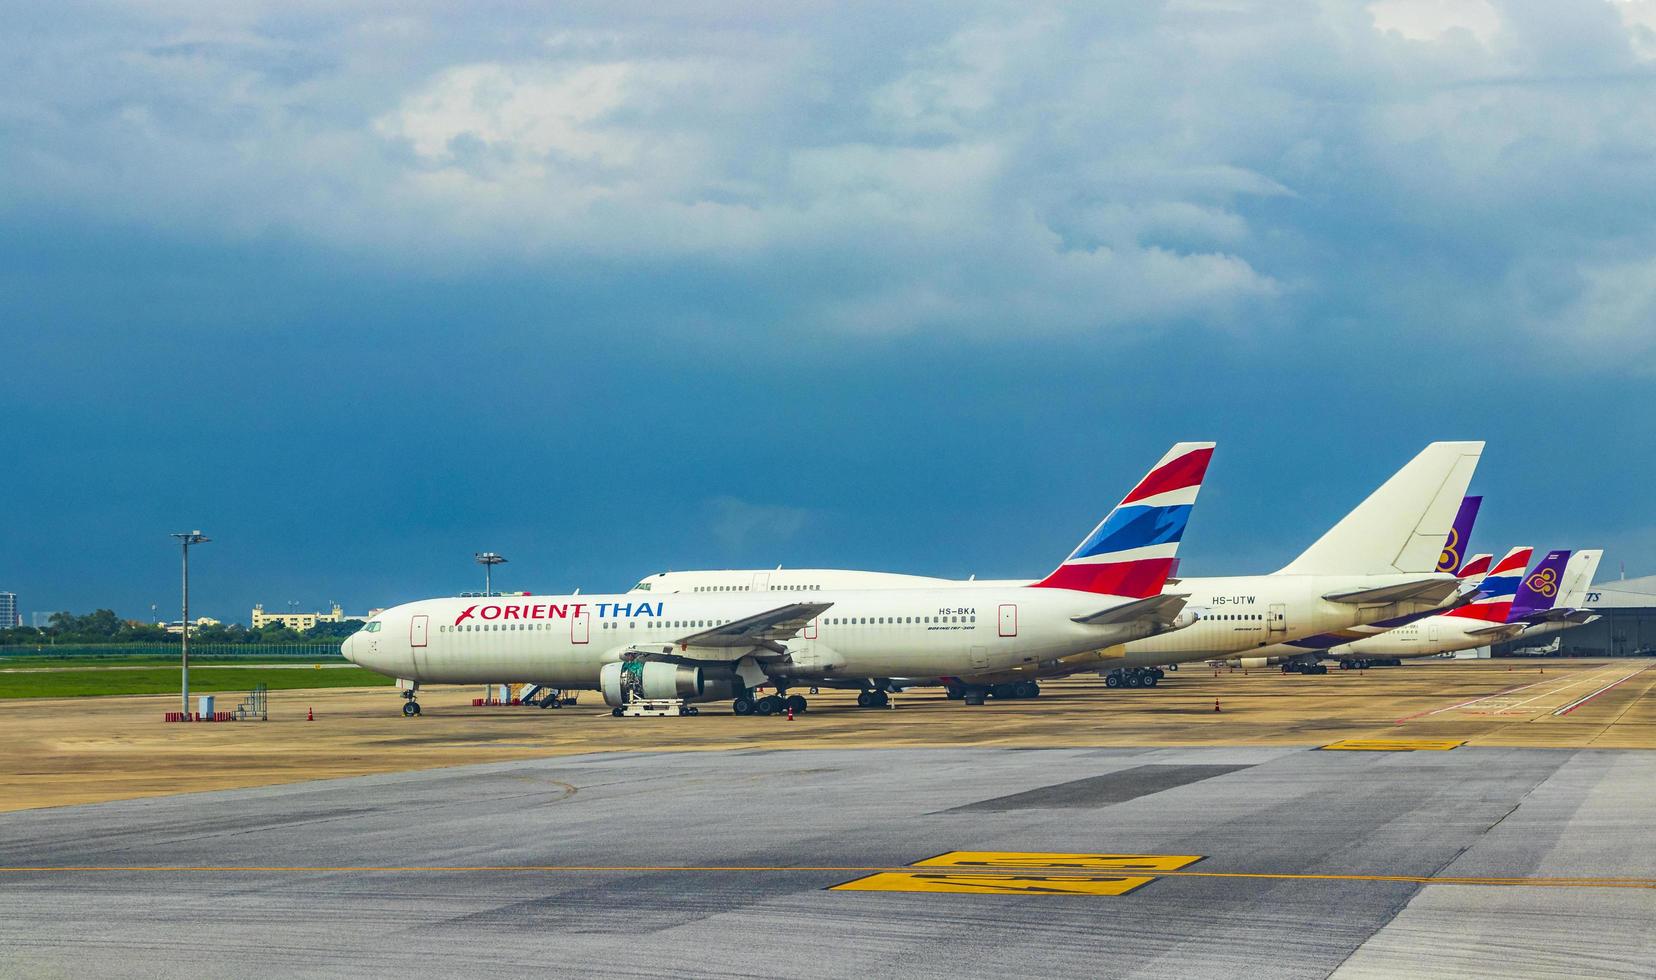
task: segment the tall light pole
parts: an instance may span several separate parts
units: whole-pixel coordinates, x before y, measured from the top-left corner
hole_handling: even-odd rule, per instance
[[[170,534],[181,541],[182,563],[181,683],[182,710],[188,715],[189,711],[188,655],[189,629],[189,575],[188,562],[189,550],[192,545],[207,542],[211,540],[199,530],[188,532],[179,532]]]
[[[493,566],[508,562],[505,558],[498,554],[492,552],[474,553],[474,561],[485,566],[485,595],[492,595],[491,571]]]

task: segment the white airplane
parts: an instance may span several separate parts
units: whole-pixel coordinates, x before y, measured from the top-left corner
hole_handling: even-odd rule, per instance
[[[1184,595],[1162,592],[1213,450],[1212,442],[1178,443],[1046,579],[1025,585],[982,588],[955,584],[908,589],[818,590],[795,602],[766,593],[617,595],[429,599],[392,607],[375,616],[341,646],[347,660],[404,681],[405,715],[420,714],[416,694],[419,683],[536,683],[565,688],[599,688],[617,711],[632,698],[702,700],[731,697],[736,714],[806,710],[805,698],[786,694],[791,685],[864,687],[863,677],[966,676],[1032,664],[1189,625]],[[778,693],[755,700],[752,689],[772,685]]]
[[[1188,597],[1185,609],[1200,617],[1193,626],[1135,641],[1056,656],[1039,656],[999,671],[981,671],[968,679],[919,674],[868,675],[870,693],[942,681],[953,695],[979,701],[986,687],[995,697],[1032,697],[1040,692],[1036,679],[1104,668],[1109,686],[1155,686],[1163,664],[1231,657],[1299,637],[1430,611],[1464,598],[1454,573],[1436,570],[1483,448],[1483,442],[1438,442],[1428,446],[1290,564],[1273,574],[1241,577],[1169,579],[1167,593]],[[658,573],[636,584],[633,593],[674,594],[816,593],[839,588],[881,589],[954,586],[999,589],[1028,583],[1017,581],[963,581],[865,571],[779,568]]]

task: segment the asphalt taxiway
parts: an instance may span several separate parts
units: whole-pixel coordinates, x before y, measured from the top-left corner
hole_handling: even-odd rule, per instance
[[[1349,751],[1300,746],[1020,749],[994,747],[592,753],[0,814],[0,974],[156,977],[231,970],[282,975],[515,976],[576,974],[836,977],[848,975],[1391,977],[1402,975],[1648,977],[1656,973],[1656,845],[1648,816],[1656,753],[1634,750],[1498,748],[1403,740]]]

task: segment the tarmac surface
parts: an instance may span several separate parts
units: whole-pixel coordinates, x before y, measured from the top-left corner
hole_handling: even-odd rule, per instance
[[[892,710],[857,710],[846,692],[824,692],[798,720],[738,718],[711,704],[695,719],[615,719],[589,697],[561,710],[473,705],[477,688],[422,690],[423,717],[403,719],[395,692],[381,688],[273,693],[268,723],[164,724],[177,696],[23,700],[0,702],[0,976],[172,976],[201,972],[315,976],[664,975],[835,977],[864,972],[936,976],[1656,976],[1655,661],[1437,661],[1315,677],[1191,669],[1154,691],[1107,691],[1095,677],[1045,684],[1041,698],[969,708],[926,690],[901,694]]]
[[[0,815],[0,975],[157,977],[202,974],[462,976],[571,974],[838,977],[847,975],[1229,977],[1656,976],[1656,845],[1649,811],[1656,753],[1638,750],[1502,748],[1395,739],[1372,750],[1341,751],[1302,746],[818,749],[591,753],[14,812]]]

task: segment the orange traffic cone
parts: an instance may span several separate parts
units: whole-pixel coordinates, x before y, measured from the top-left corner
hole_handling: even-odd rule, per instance
[[[1220,701],[1216,696],[1214,704],[1214,712],[1221,712]]]
[[[313,709],[308,707],[307,712],[307,721],[314,721],[314,714]]]
[[[791,722],[794,718],[794,712],[793,707],[789,706],[786,713],[787,715],[787,720]]]

